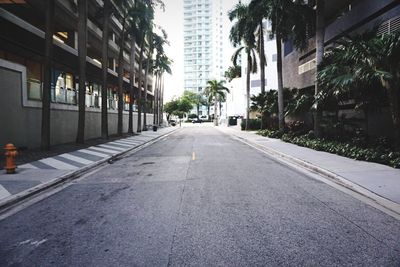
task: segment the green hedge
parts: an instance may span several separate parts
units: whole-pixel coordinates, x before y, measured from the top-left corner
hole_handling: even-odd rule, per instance
[[[261,120],[259,119],[250,119],[249,122],[248,126],[248,130],[259,130],[261,127]],[[241,130],[245,130],[246,120],[247,119],[243,119],[241,122]]]
[[[318,139],[305,135],[295,137],[289,134],[283,134],[278,131],[270,130],[258,131],[258,134],[273,138],[280,138],[286,142],[313,149],[320,151],[324,151],[354,159],[380,163],[396,168],[400,168],[400,152],[381,147],[361,147],[349,142],[342,142],[323,139]]]

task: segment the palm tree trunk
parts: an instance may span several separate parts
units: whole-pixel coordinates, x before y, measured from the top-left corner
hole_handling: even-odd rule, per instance
[[[164,76],[162,75],[161,83],[160,100],[160,123],[162,126],[163,122],[163,115],[164,105],[163,107],[164,101]]]
[[[144,73],[144,96],[143,115],[143,131],[147,131],[147,88],[148,82],[147,75],[149,75],[150,63],[150,55],[147,56],[146,65],[146,69]]]
[[[78,128],[76,142],[81,144],[84,143],[85,129],[85,107],[86,85],[86,66],[87,44],[87,0],[79,0],[78,3],[78,46],[79,68],[79,93],[78,104],[79,108],[78,123]]]
[[[123,86],[124,64],[123,51],[125,39],[125,19],[122,21],[124,21],[122,26],[120,42],[119,46],[118,65],[118,116],[117,131],[118,135],[122,136],[123,126]]]
[[[142,112],[142,83],[143,73],[142,75],[143,67],[144,45],[144,38],[142,38],[140,50],[139,65],[138,84],[138,88],[137,103],[138,109],[137,128],[137,132],[141,132],[142,130],[142,122],[141,118]]]
[[[324,0],[317,0],[316,5],[316,60],[317,70],[316,75],[319,70],[319,66],[323,59],[324,53],[324,40],[325,32],[324,9]],[[315,116],[314,121],[314,132],[317,137],[321,137],[320,126],[320,122],[322,115],[321,107],[317,103],[316,109],[314,115]],[[318,83],[316,79],[315,86],[315,97],[316,99],[319,92]]]
[[[143,114],[143,131],[147,131],[147,94],[148,78],[148,74],[150,66],[150,56],[148,55],[146,62],[145,76],[144,85],[144,97]]]
[[[394,88],[398,88],[399,84],[398,82],[394,82],[394,84],[392,84],[388,82],[386,82],[386,87],[389,94],[389,98],[391,111],[394,133],[395,148],[400,150],[400,91]]]
[[[107,82],[108,70],[108,47],[109,25],[109,21],[111,13],[110,0],[104,0],[103,13],[104,11],[103,24],[102,49],[102,85],[101,94],[102,98],[101,107],[101,135],[103,139],[108,139],[108,113],[107,100],[108,94],[107,96],[108,86]]]
[[[214,125],[217,126],[218,126],[217,111],[217,101],[218,103],[216,96],[214,98]]]
[[[222,103],[223,102],[219,101],[219,115],[221,119],[222,117]]]
[[[246,105],[247,103],[246,110],[246,117],[245,130],[247,131],[249,126],[250,114],[250,82],[251,64],[251,59],[250,50],[248,53],[247,64],[246,83]]]
[[[133,113],[134,93],[135,74],[135,70],[136,50],[136,39],[134,34],[132,31],[131,40],[130,63],[130,92],[129,90],[130,95],[129,100],[130,98],[129,107],[129,116],[128,129],[128,133],[132,134],[133,132]]]
[[[55,5],[54,0],[46,0],[46,22],[45,29],[46,27],[45,42],[45,50],[44,73],[43,93],[42,100],[42,113],[41,136],[41,150],[50,150],[50,112],[51,90],[51,74],[52,70],[53,48],[54,19],[54,15]]]
[[[155,125],[157,124],[157,120],[156,118],[158,110],[158,105],[157,101],[158,95],[158,78],[158,74],[156,74],[155,77],[154,91],[153,112],[153,125]]]
[[[283,132],[284,130],[285,125],[284,118],[284,109],[283,88],[283,83],[282,62],[282,43],[281,38],[279,34],[277,34],[276,37],[277,57],[277,64],[278,84],[278,107],[279,127],[279,131]]]
[[[260,57],[260,70],[261,88],[261,93],[264,93],[265,91],[265,64],[266,66],[265,60],[264,41],[264,30],[262,20],[259,25],[259,32],[260,30],[259,37],[259,45],[260,49],[259,53]]]

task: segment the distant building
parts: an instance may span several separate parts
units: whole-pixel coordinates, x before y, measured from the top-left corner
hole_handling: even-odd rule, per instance
[[[224,19],[227,15],[224,9],[222,0],[184,0],[184,89],[197,93],[203,93],[208,81],[212,79],[224,80],[224,75],[225,69],[223,49],[224,41]],[[208,111],[206,106],[202,106],[198,115],[206,115]],[[211,114],[214,113],[211,106]]]
[[[0,144],[11,142],[20,147],[39,147],[41,138],[41,105],[43,81],[43,72],[45,41],[44,27],[45,23],[45,1],[26,0],[24,1],[0,1],[0,86],[2,95],[0,99]],[[51,97],[51,144],[74,142],[76,137],[78,117],[78,109],[77,104],[78,88],[77,13],[76,1],[55,0],[55,32],[53,38],[54,50]],[[86,118],[85,139],[101,137],[101,97],[107,97],[108,109],[109,134],[117,134],[117,87],[118,43],[121,25],[113,16],[110,23],[109,46],[108,71],[108,92],[107,96],[101,96],[101,88],[102,78],[101,74],[102,22],[101,12],[103,1],[88,0],[87,74],[86,97]],[[125,42],[124,53],[124,95],[123,130],[127,131],[128,124],[129,82],[129,57],[130,45]],[[149,74],[148,92],[149,106],[153,99],[152,78]],[[149,115],[148,122],[152,121],[152,115]],[[138,55],[135,69],[138,69]],[[135,122],[138,114],[134,112]],[[137,91],[138,85],[136,80],[135,85]]]

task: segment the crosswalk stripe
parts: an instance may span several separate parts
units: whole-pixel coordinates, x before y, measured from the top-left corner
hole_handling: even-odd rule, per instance
[[[141,141],[115,141],[119,143],[133,145],[141,143]]]
[[[74,166],[56,159],[52,158],[46,158],[39,160],[39,161],[52,167],[57,169],[64,170],[71,170],[76,169],[79,167]]]
[[[0,186],[0,199],[6,198],[7,197],[11,195],[12,194],[1,185]]]
[[[66,153],[58,156],[71,160],[75,162],[81,163],[87,165],[93,163],[93,161],[89,160],[79,157]]]
[[[39,168],[29,163],[24,164],[17,167],[19,168],[30,169],[39,169]]]
[[[120,146],[127,147],[127,148],[132,146],[132,144],[118,142],[116,141],[114,142],[109,143],[107,144],[111,144],[115,145],[113,144]]]
[[[109,155],[98,152],[93,151],[85,149],[80,149],[82,150],[77,150],[80,152],[91,155],[98,156],[104,158],[109,156]]]
[[[99,147],[92,146],[91,148],[90,146],[90,149],[98,151],[103,152],[114,154],[118,153],[120,151],[110,150],[112,149],[107,149]]]
[[[102,145],[98,145],[98,147],[103,147],[109,149],[120,151],[126,150],[125,149],[125,148],[110,146],[111,145],[100,144]]]

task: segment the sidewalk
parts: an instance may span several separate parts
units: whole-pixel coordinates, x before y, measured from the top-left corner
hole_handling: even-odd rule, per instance
[[[128,137],[112,140],[108,142],[77,149],[63,154],[63,148],[59,149],[62,154],[57,154],[53,151],[48,154],[48,157],[27,163],[18,166],[16,174],[5,174],[5,170],[0,170],[0,209],[11,205],[34,194],[44,190],[56,184],[61,183],[105,162],[128,152],[136,148],[168,134],[180,128],[174,127],[159,128],[157,132],[149,131],[145,131],[140,134]],[[27,156],[28,159],[33,156]]]
[[[398,208],[400,208],[400,169],[396,169],[385,165],[369,162],[359,161],[351,159],[334,154],[318,151],[311,149],[284,142],[279,139],[268,138],[258,135],[254,132],[249,132],[241,131],[238,126],[230,127],[222,126],[217,128],[226,133],[237,137],[281,159],[285,161],[290,162],[334,180],[338,183],[344,183],[353,190],[358,191],[354,185],[357,185],[380,197],[390,201]]]

